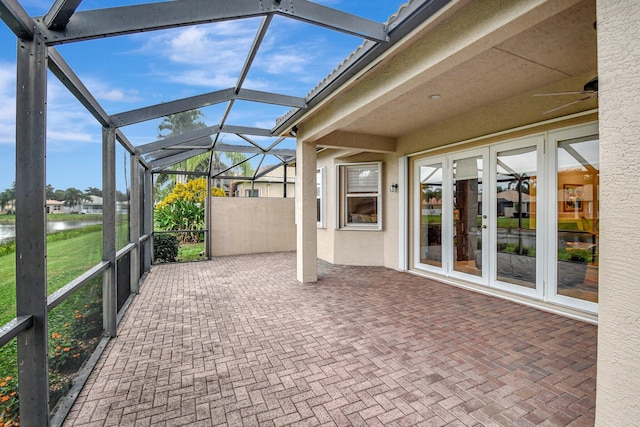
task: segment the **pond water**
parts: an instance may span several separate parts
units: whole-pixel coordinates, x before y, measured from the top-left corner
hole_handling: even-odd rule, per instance
[[[90,225],[99,224],[101,221],[51,221],[47,223],[47,232],[51,233],[59,231],[77,228],[81,228]],[[0,243],[5,243],[15,238],[15,224],[0,224]]]

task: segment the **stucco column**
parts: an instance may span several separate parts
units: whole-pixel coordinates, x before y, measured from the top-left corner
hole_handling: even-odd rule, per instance
[[[640,286],[637,281],[640,276],[640,105],[637,100],[640,89],[640,28],[640,3],[636,0],[599,0],[597,4],[597,13],[600,127],[601,191],[599,309],[596,416],[596,426],[625,426],[636,425],[640,419],[640,299]]]
[[[297,281],[304,282],[317,282],[317,229],[316,206],[316,144],[307,142],[298,137],[296,153],[296,192],[295,197],[297,240]]]

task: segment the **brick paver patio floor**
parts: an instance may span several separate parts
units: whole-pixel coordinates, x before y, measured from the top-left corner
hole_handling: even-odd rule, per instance
[[[335,266],[320,262],[319,283],[302,285],[295,280],[295,253],[280,253],[219,258],[209,262],[155,266],[120,324],[118,337],[111,341],[66,420],[64,426],[155,425],[165,426],[338,425],[432,425],[473,426],[594,425],[597,327],[386,268]]]

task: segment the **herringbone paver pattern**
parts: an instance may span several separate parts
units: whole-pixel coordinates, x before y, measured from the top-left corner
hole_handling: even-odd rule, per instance
[[[593,425],[595,400],[596,327],[520,305],[462,290],[409,274],[382,268],[321,265],[318,284],[301,284],[295,281],[295,253],[224,257],[209,262],[155,266],[121,323],[117,339],[113,339],[66,420],[65,426],[108,426],[121,425],[200,426],[367,425],[482,426]]]

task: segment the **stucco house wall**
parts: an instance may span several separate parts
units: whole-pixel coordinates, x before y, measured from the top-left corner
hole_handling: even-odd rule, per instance
[[[398,158],[395,154],[375,153],[360,153],[349,150],[330,149],[319,152],[317,166],[325,169],[325,198],[326,228],[318,228],[318,257],[329,262],[340,264],[372,266],[386,266],[390,268],[397,268],[398,261],[397,242],[398,214],[398,192],[390,189],[392,183],[397,183],[398,174],[397,170]],[[368,230],[338,229],[336,225],[336,214],[339,191],[336,180],[336,166],[345,163],[377,162],[382,161],[382,182],[381,186],[382,200],[382,230]]]
[[[598,19],[599,78],[602,90],[600,94],[601,116],[600,122],[602,203],[601,212],[602,235],[601,242],[601,264],[600,277],[603,284],[600,294],[599,314],[596,419],[596,426],[618,426],[637,425],[640,418],[640,326],[640,295],[637,279],[640,275],[640,182],[638,171],[640,160],[640,106],[636,98],[640,90],[640,43],[630,42],[640,39],[640,3],[636,1],[599,1],[597,5]]]

